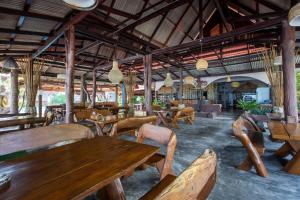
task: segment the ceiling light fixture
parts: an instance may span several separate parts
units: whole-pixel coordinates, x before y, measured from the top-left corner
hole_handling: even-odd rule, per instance
[[[98,3],[98,0],[63,0],[63,2],[73,9],[79,10],[86,11],[92,10],[97,7]]]

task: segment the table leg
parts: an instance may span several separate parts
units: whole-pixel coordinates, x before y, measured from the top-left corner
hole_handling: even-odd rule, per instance
[[[108,195],[109,199],[114,200],[123,200],[127,199],[125,197],[124,191],[120,180],[119,178],[113,181],[113,182],[106,186],[105,185],[105,189]]]
[[[158,113],[158,115],[161,121],[164,125],[164,126],[169,127],[168,121],[167,123],[165,116],[164,118],[163,113]]]
[[[284,157],[288,155],[291,151],[292,150],[290,144],[287,142],[285,142],[284,145],[281,146],[275,153],[276,156],[279,157]]]
[[[284,170],[289,173],[293,174],[300,175],[300,149],[293,158],[285,165]]]

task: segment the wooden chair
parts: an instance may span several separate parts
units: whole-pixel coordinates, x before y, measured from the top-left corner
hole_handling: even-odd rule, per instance
[[[173,132],[173,131],[167,128],[163,127],[156,126],[149,124],[144,124],[140,129],[138,134],[137,141],[139,143],[143,143],[145,138],[155,141],[167,147],[167,151],[166,155],[161,154],[157,153],[148,159],[145,164],[147,166],[151,165],[156,167],[160,174],[160,179],[162,180],[166,175],[171,174],[175,174],[173,171],[172,167],[173,163],[173,158],[176,147],[176,136]]]
[[[198,157],[194,162],[177,177],[170,175],[168,175],[162,180],[139,200],[199,200],[204,200],[208,197],[216,182],[217,158],[215,153],[211,150],[206,149],[202,156]]]
[[[75,121],[77,122],[82,121],[88,119],[90,119],[93,112],[97,113],[95,114],[97,115],[101,115],[105,116],[113,114],[108,110],[91,109],[78,109],[80,110],[75,110],[74,113]]]
[[[152,110],[155,111],[160,111],[162,109],[160,105],[152,105]]]
[[[154,116],[140,117],[136,117],[128,118],[121,120],[114,124],[110,133],[109,136],[117,136],[119,135],[128,133],[132,135],[136,135],[135,134],[141,126],[147,123],[155,124],[157,120],[157,116],[156,116],[152,115]]]
[[[20,151],[32,150],[33,149],[50,146],[61,142],[73,140],[80,140],[86,138],[92,138],[96,135],[88,128],[78,124],[61,124],[59,125],[55,125],[17,131],[0,135],[0,156]]]
[[[253,132],[249,135],[243,131],[244,126],[245,122],[243,118],[239,117],[233,124],[233,131],[234,135],[238,138],[243,145],[247,152],[247,156],[240,166],[238,168],[242,170],[248,171],[254,166],[258,175],[265,177],[268,176],[268,173],[263,162],[261,158],[261,155],[263,155],[265,149],[264,144],[263,136],[262,134],[257,132]]]
[[[246,114],[242,115],[242,117],[251,123],[255,130],[262,133],[263,132],[265,132],[265,129],[264,128],[259,126],[255,121],[249,114],[245,113]]]
[[[178,122],[180,120],[184,120],[187,124],[191,124],[192,125],[194,121],[195,117],[195,112],[194,108],[190,107],[186,107],[181,110],[179,110],[173,118],[172,121],[173,126],[178,129],[179,127],[180,129]]]

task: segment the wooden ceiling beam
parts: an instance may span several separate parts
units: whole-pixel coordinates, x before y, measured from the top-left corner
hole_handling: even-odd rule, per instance
[[[72,17],[64,23],[62,25],[58,30],[54,31],[54,34],[50,37],[47,40],[44,45],[39,48],[32,56],[32,58],[36,58],[46,50],[61,37],[68,28],[72,25],[74,25],[78,23],[82,20],[88,15],[89,15],[91,11],[85,12],[86,11],[81,11],[74,16]]]
[[[124,27],[119,29],[115,33],[123,32],[125,31],[133,28],[150,20],[166,12],[176,8],[192,0],[175,0],[174,2],[170,3],[167,5],[157,10],[152,13],[147,15]]]
[[[10,8],[0,7],[0,13],[8,15],[13,15],[29,17],[34,18],[43,19],[52,21],[61,22],[65,19],[63,18],[57,17],[46,15],[41,14],[37,13],[34,13],[27,11],[18,10]]]
[[[112,13],[116,15],[117,15],[130,19],[136,19],[137,21],[138,17],[136,15],[122,11],[122,10],[115,9],[114,7],[110,7],[103,4],[99,6],[98,5],[98,9],[106,11],[110,13]]]
[[[268,1],[264,0],[254,0],[254,1],[259,3],[275,11],[279,12],[283,12],[284,10],[278,6]]]

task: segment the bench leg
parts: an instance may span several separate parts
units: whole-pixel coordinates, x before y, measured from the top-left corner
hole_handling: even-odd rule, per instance
[[[247,156],[245,160],[242,162],[238,168],[238,169],[246,171],[249,171],[252,167],[253,165],[251,160],[249,156]]]
[[[292,174],[300,175],[300,149],[293,158],[285,165],[284,170],[285,171]]]
[[[291,151],[292,150],[290,145],[286,142],[286,143],[279,148],[276,152],[275,155],[278,157],[284,157],[288,155]]]
[[[105,185],[105,189],[108,195],[109,199],[114,200],[123,200],[127,199],[125,197],[124,191],[120,180],[119,178],[113,181],[113,182],[106,186]]]

